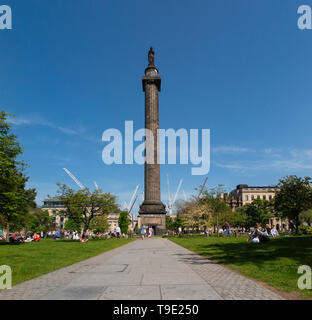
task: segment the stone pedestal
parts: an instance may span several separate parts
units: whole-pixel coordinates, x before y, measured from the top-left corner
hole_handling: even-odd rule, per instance
[[[161,235],[165,233],[166,233],[166,214],[148,214],[140,213],[139,218],[139,227],[145,226],[149,228],[152,227],[154,235]]]

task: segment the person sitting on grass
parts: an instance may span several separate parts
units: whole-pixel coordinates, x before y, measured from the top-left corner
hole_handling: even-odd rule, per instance
[[[33,236],[33,238],[35,242],[39,242],[40,240],[40,238],[38,234],[36,232]]]
[[[73,240],[80,240],[78,232],[74,232],[73,236]]]
[[[59,231],[58,229],[55,233],[55,238],[56,240],[60,240],[61,236]]]
[[[85,232],[83,232],[82,239],[81,237],[80,242],[88,242],[88,234]]]
[[[269,225],[267,224],[264,229],[263,231],[266,236],[271,237],[272,236],[271,231],[271,229]]]
[[[25,238],[24,242],[30,242],[34,241],[33,237],[29,232],[26,236],[26,240]]]
[[[274,237],[279,237],[279,234],[275,226],[276,225],[273,225],[271,231],[271,232],[272,237],[276,238]]]
[[[22,238],[18,232],[13,232],[15,233],[12,233],[9,240],[12,242],[16,243],[20,243],[24,242],[23,236]]]

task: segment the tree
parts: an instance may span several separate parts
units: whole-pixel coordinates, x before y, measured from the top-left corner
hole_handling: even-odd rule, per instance
[[[53,217],[49,216],[49,215],[48,211],[39,209],[35,209],[30,215],[34,217],[35,218],[34,223],[36,220],[36,226],[33,226],[33,228],[29,230],[31,231],[36,232],[42,232],[45,234],[53,229]]]
[[[109,224],[106,216],[97,216],[92,220],[90,224],[90,228],[93,232],[98,233],[103,233],[108,231],[109,229]]]
[[[125,234],[128,233],[128,229],[130,222],[129,216],[127,211],[121,211],[118,220],[118,224],[121,230],[121,233]]]
[[[309,209],[305,211],[301,213],[300,212],[299,219],[301,223],[305,223],[303,222],[307,223],[309,225],[311,225],[312,223],[312,209]]]
[[[203,190],[202,197],[198,200],[200,204],[204,204],[207,206],[207,210],[210,214],[209,225],[213,226],[214,228],[218,230],[219,226],[223,226],[227,220],[231,225],[234,223],[234,214],[231,210],[227,205],[223,198],[223,194],[225,193],[224,186],[219,184],[218,186],[209,190],[207,189]]]
[[[242,208],[244,208],[246,227],[249,228],[255,226],[256,223],[261,223],[259,224],[263,225],[267,224],[274,214],[274,209],[272,203],[272,202],[266,200],[256,199],[252,202],[247,204]]]
[[[244,209],[247,209],[243,206],[236,209],[234,215],[234,220],[232,223],[234,227],[239,227],[248,228],[248,226],[246,210]]]
[[[199,231],[201,229],[205,227],[209,218],[209,210],[205,204],[198,204],[197,200],[194,199],[190,201],[180,202],[177,205],[177,215],[179,223],[185,228]],[[173,220],[168,216],[168,224],[169,230],[175,230],[175,224]]]
[[[173,228],[173,222],[171,217],[167,215],[166,216],[166,228],[167,230],[171,230],[172,232]]]
[[[29,212],[29,208],[34,205],[34,201],[36,194],[35,189],[26,190],[25,186],[28,179],[25,175],[25,163],[20,158],[23,150],[17,140],[17,138],[11,131],[11,125],[6,121],[9,115],[3,111],[0,111],[0,222],[2,226],[6,227],[7,231],[7,241],[11,225],[12,226],[19,225],[21,220],[25,218]]]
[[[107,216],[111,213],[119,210],[116,201],[116,197],[109,193],[104,193],[99,189],[91,192],[87,189],[76,191],[70,188],[63,184],[57,184],[59,188],[58,193],[58,198],[65,203],[65,208],[64,212],[67,218],[72,220],[77,224],[81,224],[84,232],[88,230],[93,219],[97,217],[103,216]]]
[[[67,219],[64,225],[64,229],[67,230],[76,231],[80,231],[82,226],[82,223],[78,223],[76,222],[72,219]]]
[[[282,217],[287,218],[294,221],[296,229],[296,233],[298,233],[298,227],[300,223],[299,215],[303,212],[307,210],[312,208],[312,196],[311,179],[312,178],[308,177],[303,178],[292,175],[279,180],[279,182],[277,185],[277,189],[274,201],[275,201],[275,210],[280,213]]]
[[[179,228],[182,228],[184,224],[184,219],[178,216],[172,218],[168,216],[166,216],[166,229],[168,230],[175,231],[177,232]]]

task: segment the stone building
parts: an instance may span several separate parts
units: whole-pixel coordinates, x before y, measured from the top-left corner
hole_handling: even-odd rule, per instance
[[[68,219],[65,215],[65,203],[56,197],[52,198],[46,199],[43,202],[42,210],[44,210],[48,211],[49,215],[53,217],[53,222],[56,230],[63,230],[64,228],[65,223]],[[110,232],[114,232],[115,228],[118,227],[118,223],[119,213],[110,213],[107,218],[109,225],[109,230]],[[131,222],[128,229],[132,230],[132,223]],[[131,218],[129,214],[130,222],[132,218],[132,216]],[[135,220],[133,224],[135,227]]]
[[[266,200],[271,200],[275,197],[276,187],[272,186],[249,186],[246,184],[238,184],[235,189],[228,193],[223,195],[223,197],[229,207],[234,211],[238,208],[252,202],[257,199]],[[280,218],[275,217],[272,219],[270,219],[270,225],[276,225],[277,229],[283,228],[288,230],[288,221],[281,220]]]

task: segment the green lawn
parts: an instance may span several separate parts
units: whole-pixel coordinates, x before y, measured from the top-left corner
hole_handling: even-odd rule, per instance
[[[299,292],[303,298],[312,298],[312,290],[300,290],[297,286],[298,277],[302,275],[297,273],[299,265],[308,265],[312,268],[312,236],[295,236],[273,239],[267,243],[260,244],[246,243],[246,237],[238,238],[216,238],[212,237],[208,238],[198,236],[192,237],[182,237],[184,238],[170,237],[169,239],[176,243],[201,255],[205,256],[232,268],[238,270],[242,274],[262,281],[282,291],[289,292]]]
[[[0,265],[9,265],[12,269],[12,285],[15,285],[19,283],[53,271],[91,257],[120,246],[132,241],[131,239],[120,239],[112,238],[114,239],[102,240],[92,240],[87,243],[82,243],[71,240],[59,240],[46,239],[42,240],[38,243],[10,244],[0,243]]]

